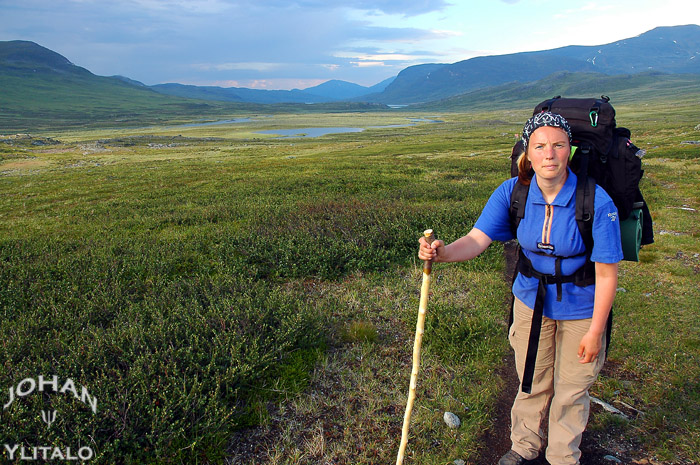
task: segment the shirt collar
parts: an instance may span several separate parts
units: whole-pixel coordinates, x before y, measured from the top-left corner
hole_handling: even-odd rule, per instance
[[[564,185],[551,204],[555,206],[564,206],[568,205],[574,195],[576,190],[577,178],[570,168],[567,168],[568,174],[567,180],[566,180]],[[528,197],[532,198],[532,203],[546,205],[547,203],[544,199],[541,191],[537,183],[537,175],[533,176],[530,186]]]

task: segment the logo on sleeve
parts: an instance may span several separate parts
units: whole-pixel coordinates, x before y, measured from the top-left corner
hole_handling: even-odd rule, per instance
[[[610,214],[609,212],[607,216],[611,219],[611,222],[615,222],[617,219],[617,212],[611,212]]]

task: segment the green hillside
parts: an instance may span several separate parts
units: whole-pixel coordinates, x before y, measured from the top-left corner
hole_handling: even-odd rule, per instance
[[[313,105],[289,104],[267,105],[247,103],[232,103],[189,99],[161,94],[149,89],[129,84],[117,78],[103,77],[87,74],[65,74],[53,72],[34,72],[30,75],[25,72],[7,73],[5,69],[0,69],[0,125],[0,134],[6,134],[60,128],[101,126],[134,126],[203,119],[220,119],[253,112],[262,112],[266,113],[323,111],[327,112],[382,109],[384,105],[357,103],[333,103]]]
[[[647,100],[651,101],[684,95],[687,100],[693,100],[700,103],[700,75],[674,75],[650,72],[630,75],[611,76],[595,73],[571,73],[563,72],[551,75],[541,80],[530,83],[511,83],[470,92],[454,97],[424,104],[409,106],[413,110],[465,111],[472,109],[505,108],[521,107],[530,108],[543,99],[559,95],[570,97],[586,97],[602,95],[609,95],[616,104],[632,103]]]
[[[10,75],[4,74],[0,76],[0,88],[4,89],[0,97],[0,131],[33,129],[50,126],[76,126],[89,125],[99,122],[109,122],[120,124],[137,121],[141,123],[147,121],[156,122],[187,115],[199,114],[206,115],[222,111],[221,105],[217,105],[161,95],[146,89],[140,89],[114,79],[95,76],[66,75],[62,76],[52,73],[38,74],[30,78],[20,74]]]
[[[85,69],[73,64],[63,56],[31,42],[21,41],[0,42],[0,132],[12,132],[49,127],[66,127],[102,124],[154,123],[184,117],[190,118],[194,115],[207,116],[237,110],[232,106],[161,95],[147,88],[130,83],[120,78],[96,76]]]

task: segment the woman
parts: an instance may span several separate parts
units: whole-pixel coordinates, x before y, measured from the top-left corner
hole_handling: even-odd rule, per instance
[[[513,285],[514,303],[509,339],[515,353],[516,368],[521,384],[511,411],[511,450],[499,460],[499,465],[521,465],[538,457],[545,441],[542,424],[545,417],[549,416],[546,457],[551,465],[579,464],[581,436],[588,420],[590,401],[588,390],[595,380],[604,362],[605,329],[617,286],[618,263],[622,258],[619,224],[616,207],[603,189],[596,186],[593,227],[594,249],[587,252],[575,219],[576,176],[568,167],[571,151],[571,132],[567,121],[561,115],[545,112],[533,116],[524,126],[522,139],[524,151],[518,162],[519,176],[503,183],[492,195],[473,229],[465,236],[448,245],[438,239],[430,245],[421,237],[418,257],[435,262],[458,262],[472,259],[485,250],[493,240],[512,240],[509,211],[511,193],[516,182],[528,182],[532,172],[524,216],[517,229],[517,237],[524,256],[534,273],[524,273],[521,267]],[[571,276],[587,262],[587,255],[594,266],[595,284],[583,286],[570,280],[556,282],[555,276]],[[539,340],[535,332],[531,379],[523,385],[531,328],[539,328]],[[541,327],[532,323],[536,307],[542,312]]]

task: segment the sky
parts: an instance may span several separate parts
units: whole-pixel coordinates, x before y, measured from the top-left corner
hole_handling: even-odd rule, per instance
[[[184,84],[265,89],[305,89],[335,78],[369,87],[393,76],[409,66],[426,63],[452,63],[474,57],[549,49],[570,45],[599,45],[633,37],[659,26],[700,24],[699,0],[619,0],[573,1],[557,0],[221,0],[0,0],[0,40],[29,40],[57,52],[76,64],[102,76],[122,75],[149,85],[172,82]]]

